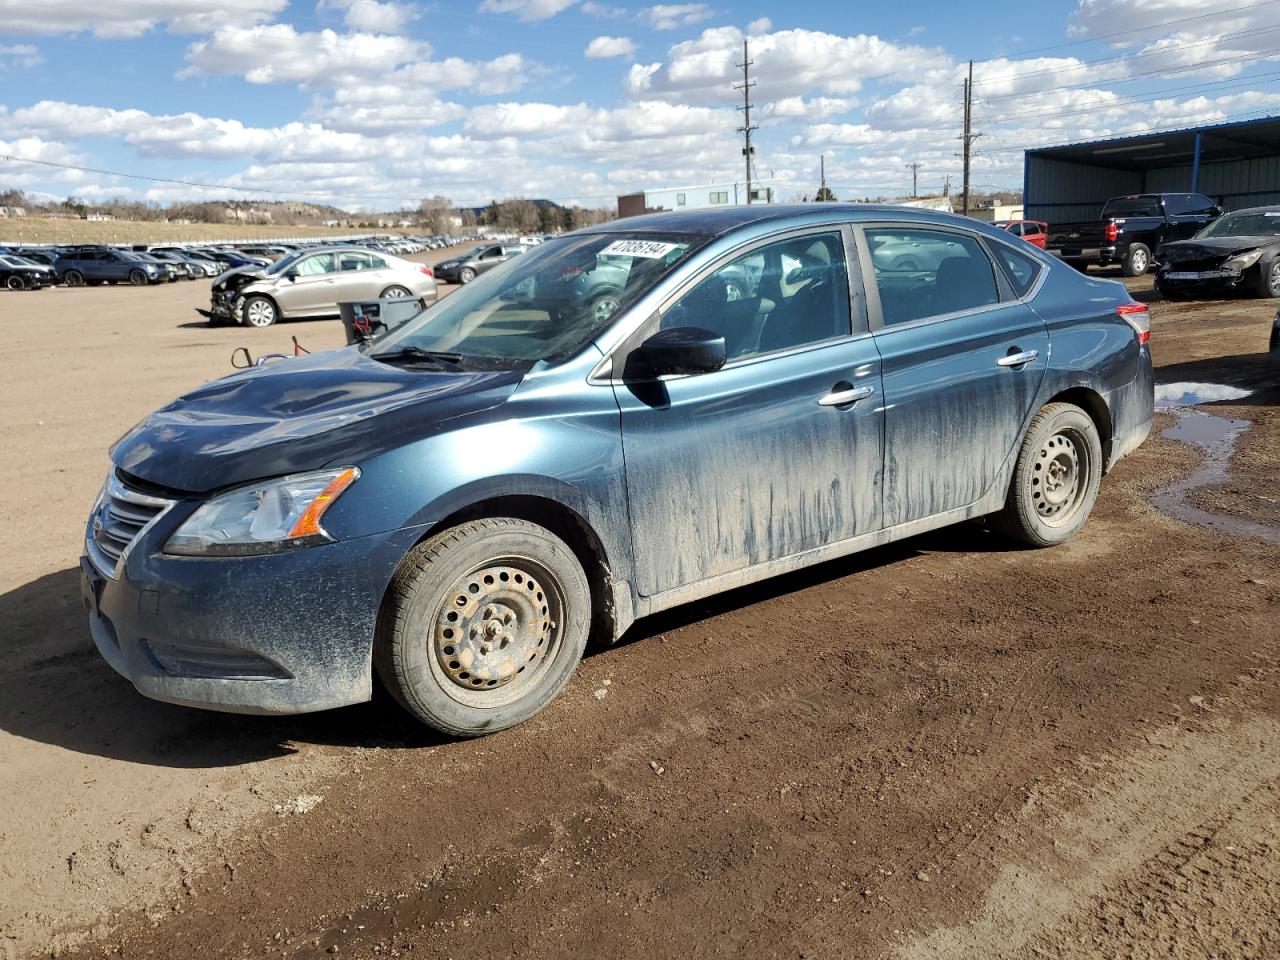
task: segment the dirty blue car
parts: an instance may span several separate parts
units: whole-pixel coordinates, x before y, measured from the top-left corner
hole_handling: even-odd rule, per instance
[[[827,205],[753,207],[639,217],[577,232],[545,244],[468,285],[378,341],[253,368],[200,387],[144,419],[111,448],[112,468],[88,522],[81,570],[92,635],[103,657],[148,697],[222,710],[289,714],[368,700],[376,677],[419,720],[451,735],[472,736],[507,728],[539,712],[566,686],[590,639],[615,640],[638,618],[738,586],[981,516],[1013,542],[1047,548],[1068,539],[1087,520],[1105,471],[1147,437],[1154,409],[1147,312],[1116,282],[1087,277],[1002,232],[966,219],[904,208]],[[619,282],[610,312],[569,281],[604,265]],[[920,254],[906,263],[875,252],[911,248]]]

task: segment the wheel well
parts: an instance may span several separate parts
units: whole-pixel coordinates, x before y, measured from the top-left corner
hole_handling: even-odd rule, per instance
[[[1048,403],[1059,402],[1069,403],[1082,409],[1089,415],[1098,431],[1103,453],[1103,468],[1106,469],[1111,457],[1113,426],[1110,413],[1105,401],[1096,391],[1085,387],[1076,387],[1061,392],[1050,399]]]
[[[569,546],[582,566],[590,584],[593,605],[591,641],[605,644],[612,643],[615,638],[616,621],[612,579],[607,555],[595,531],[577,512],[559,502],[539,496],[514,495],[487,499],[465,507],[432,526],[427,536],[434,536],[442,531],[468,521],[489,517],[507,517],[524,520],[546,528]]]

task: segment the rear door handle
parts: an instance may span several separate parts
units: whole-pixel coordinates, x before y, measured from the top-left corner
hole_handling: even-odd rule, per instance
[[[869,397],[875,392],[871,386],[862,386],[830,392],[817,401],[820,406],[844,406]]]
[[[1033,361],[1038,358],[1038,350],[1029,350],[1004,356],[997,360],[997,365],[1004,367],[1016,367],[1024,365]]]

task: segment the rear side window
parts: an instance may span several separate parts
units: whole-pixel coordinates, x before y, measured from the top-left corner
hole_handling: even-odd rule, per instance
[[[1030,257],[1002,243],[991,243],[996,258],[1004,270],[1017,296],[1024,297],[1034,285],[1041,268],[1040,264]]]
[[[979,308],[998,303],[999,295],[992,263],[979,242],[968,235],[935,230],[933,229],[867,229],[866,234],[872,257],[885,327]]]
[[[1119,217],[1160,216],[1162,212],[1160,201],[1157,197],[1137,196],[1133,197],[1110,199],[1103,208],[1102,217]]]

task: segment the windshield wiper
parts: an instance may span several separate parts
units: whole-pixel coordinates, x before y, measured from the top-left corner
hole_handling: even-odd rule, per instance
[[[408,363],[424,363],[434,365],[440,369],[459,372],[462,368],[460,363],[461,355],[454,353],[426,350],[416,346],[406,346],[395,350],[379,353],[368,353],[369,358],[382,362],[393,363],[401,362]]]

